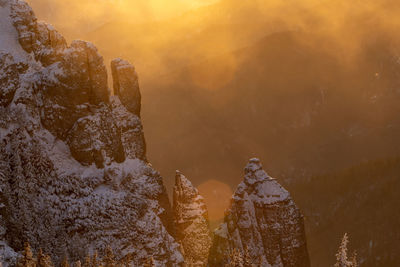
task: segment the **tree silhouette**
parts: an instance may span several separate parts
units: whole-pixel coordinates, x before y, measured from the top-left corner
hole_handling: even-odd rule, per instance
[[[351,261],[348,260],[348,256],[347,251],[348,253],[348,249],[347,247],[349,242],[347,233],[345,233],[343,237],[337,254],[336,255],[336,260],[337,260],[334,266],[335,267],[356,267],[358,266],[356,258],[356,254],[354,253]]]

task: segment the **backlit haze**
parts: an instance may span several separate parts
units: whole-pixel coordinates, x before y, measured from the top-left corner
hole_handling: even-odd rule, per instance
[[[243,177],[243,169],[248,159],[255,156],[260,158],[267,172],[285,185],[300,204],[309,189],[307,182],[313,176],[331,174],[374,160],[400,157],[400,112],[399,108],[400,74],[398,67],[400,60],[399,32],[400,26],[400,0],[220,0],[87,0],[29,0],[38,18],[53,24],[68,40],[81,39],[93,42],[98,48],[108,66],[111,59],[121,57],[130,61],[138,72],[142,96],[142,116],[149,160],[160,171],[169,190],[173,185],[175,170],[179,169],[196,185],[205,197],[213,225],[222,218],[230,196]],[[316,262],[324,256],[318,251],[325,239],[323,235],[310,238],[310,251]],[[323,258],[316,266],[326,266]]]

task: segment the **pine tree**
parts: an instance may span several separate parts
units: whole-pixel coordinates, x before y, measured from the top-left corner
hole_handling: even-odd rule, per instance
[[[51,257],[48,255],[43,254],[43,252],[41,248],[40,248],[37,255],[37,267],[52,267],[53,265],[52,260],[51,262]]]
[[[115,267],[116,263],[115,262],[115,258],[112,250],[110,246],[107,246],[105,253],[106,253],[105,258],[104,256],[103,262],[104,267]]]
[[[248,249],[247,245],[246,245],[244,250],[243,261],[243,266],[246,267],[250,267],[254,266],[252,264],[251,256]]]
[[[243,261],[243,256],[239,249],[237,251],[237,258],[235,267],[242,267],[244,266]]]
[[[98,254],[97,250],[96,250],[92,257],[92,265],[90,266],[94,267],[98,267],[99,265],[97,260]]]
[[[347,246],[349,242],[347,233],[345,233],[340,246],[337,254],[336,255],[337,262],[336,263],[334,266],[335,267],[356,267],[358,266],[356,258],[356,253],[354,253],[351,261],[348,260],[348,256],[347,254],[348,250]]]
[[[355,252],[354,251],[351,262],[351,267],[358,267],[357,258],[357,253]]]
[[[44,255],[42,250],[40,247],[39,250],[37,254],[37,266],[40,267],[44,267],[44,261],[45,255]]]
[[[36,267],[36,260],[34,259],[32,251],[29,243],[27,242],[25,242],[24,247],[24,251],[22,257],[18,262],[17,265],[17,267]]]
[[[87,257],[86,255],[85,260],[83,264],[83,267],[91,267],[91,258],[89,254],[87,254]]]
[[[45,255],[44,262],[44,266],[47,267],[52,267],[54,266],[51,259],[50,255]]]
[[[345,233],[342,240],[337,254],[336,255],[337,263],[336,261],[335,267],[346,267],[348,266],[347,249],[348,241],[348,237],[347,233]]]
[[[231,252],[228,262],[229,263],[225,266],[234,267],[243,267],[243,259],[242,255],[238,249],[237,248],[233,248],[235,249]]]
[[[69,256],[65,255],[61,264],[61,267],[70,267],[68,257]]]

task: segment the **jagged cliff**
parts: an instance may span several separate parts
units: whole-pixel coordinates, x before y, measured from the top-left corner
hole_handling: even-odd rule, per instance
[[[23,241],[29,241],[35,250],[41,247],[57,262],[66,254],[72,260],[83,259],[86,253],[92,253],[95,249],[104,250],[107,245],[111,246],[120,258],[130,254],[138,264],[152,255],[159,266],[179,266],[183,259],[178,245],[174,240],[173,216],[167,194],[160,175],[146,160],[146,151],[140,115],[140,93],[135,69],[126,61],[119,59],[112,61],[112,74],[116,96],[111,96],[107,81],[107,71],[102,58],[92,44],[82,41],[73,41],[69,46],[61,35],[50,25],[37,21],[32,10],[25,2],[17,0],[0,0],[0,211],[1,216],[0,253],[6,264],[15,262],[16,252],[23,248]]]
[[[208,255],[211,244],[211,234],[209,229],[208,212],[203,198],[198,191],[186,177],[178,171],[176,173],[175,184],[173,192],[173,205],[176,229],[177,229],[177,241],[181,243],[185,260],[188,266],[207,266]]]
[[[215,232],[209,259],[210,266],[224,266],[227,257],[235,248],[244,253],[248,250],[251,261],[258,266],[291,267],[309,267],[310,265],[304,229],[303,217],[288,193],[275,179],[268,176],[258,159],[251,159],[245,169],[244,181],[238,187],[233,197],[231,207],[226,213],[224,221]]]

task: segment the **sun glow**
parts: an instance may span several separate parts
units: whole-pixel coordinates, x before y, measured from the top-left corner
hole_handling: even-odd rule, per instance
[[[164,19],[178,15],[193,8],[196,8],[202,5],[212,3],[212,1],[199,1],[193,0],[189,1],[177,0],[120,0],[114,3],[116,11],[126,18],[130,16],[137,11],[137,16],[139,19],[150,20],[159,20]],[[130,18],[135,19],[133,16]]]

